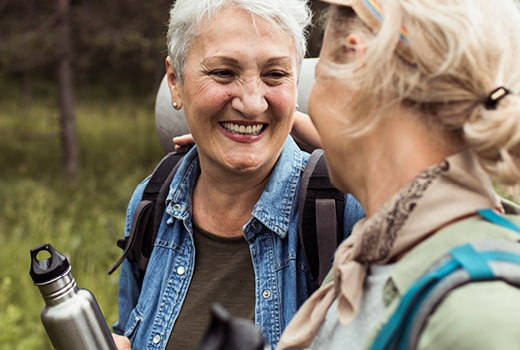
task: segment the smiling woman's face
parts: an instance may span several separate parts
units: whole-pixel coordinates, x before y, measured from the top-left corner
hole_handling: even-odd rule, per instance
[[[177,84],[172,68],[168,69],[170,87],[172,91],[172,101],[181,102],[185,112],[188,125],[198,147],[201,161],[235,173],[250,173],[263,169],[268,172],[274,166],[292,126],[293,115],[297,98],[297,69],[295,45],[291,37],[277,26],[259,17],[255,17],[241,9],[231,8],[223,10],[212,18],[201,23],[199,32],[190,48],[182,85]]]

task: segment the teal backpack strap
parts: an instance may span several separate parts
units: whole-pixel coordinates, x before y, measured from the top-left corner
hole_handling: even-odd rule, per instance
[[[514,241],[494,239],[476,242],[471,244],[476,252],[487,264],[490,269],[492,274],[489,279],[484,278],[480,279],[476,278],[464,269],[460,269],[445,277],[431,292],[425,302],[421,305],[414,321],[411,325],[409,337],[402,340],[408,342],[407,348],[414,349],[418,346],[421,334],[426,326],[430,316],[442,302],[448,293],[461,286],[474,281],[495,280],[501,280],[520,289],[520,244]]]
[[[420,306],[439,282],[463,265],[458,261],[452,258],[444,262],[436,269],[431,272],[424,275],[415,282],[405,294],[402,299],[396,310],[391,317],[378,334],[370,349],[376,350],[400,349],[404,347],[399,346],[399,339],[408,339],[411,325],[418,311]],[[455,254],[463,258],[472,255],[470,248],[464,246],[463,250]],[[489,271],[487,268],[481,274],[488,277]],[[475,270],[473,274],[478,274]],[[482,262],[478,265],[484,265]]]
[[[517,232],[520,233],[520,227],[514,223],[503,216],[502,216],[498,214],[492,209],[487,208],[485,209],[477,210],[477,211],[481,217],[490,222]]]
[[[377,335],[370,348],[372,350],[405,349],[413,349],[417,346],[421,332],[424,328],[428,317],[450,291],[464,284],[474,281],[483,281],[501,279],[520,288],[520,245],[512,241],[493,240],[466,244],[455,248],[442,257],[423,275],[406,292],[396,310]],[[520,227],[490,209],[485,209],[477,211],[485,220],[520,233]],[[516,264],[511,273],[505,276],[501,270],[500,274],[491,267],[495,264],[503,262]]]

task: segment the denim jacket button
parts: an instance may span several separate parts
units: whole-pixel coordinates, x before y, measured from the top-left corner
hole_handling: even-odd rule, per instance
[[[158,344],[161,340],[161,339],[160,335],[155,335],[153,339],[153,343],[156,344]]]
[[[262,296],[266,299],[269,298],[271,294],[270,290],[264,290],[262,295],[264,295]]]
[[[251,228],[254,232],[255,231],[258,229],[258,224],[255,222],[251,224]]]
[[[187,269],[183,266],[179,266],[176,271],[177,271],[177,274],[181,275],[185,274],[186,270]]]
[[[177,211],[181,209],[181,205],[179,204],[174,204],[173,208]]]

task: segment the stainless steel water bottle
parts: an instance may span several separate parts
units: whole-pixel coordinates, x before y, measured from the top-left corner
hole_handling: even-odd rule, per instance
[[[71,268],[66,257],[54,249],[50,244],[46,243],[31,250],[31,265],[30,274],[34,283],[39,289],[46,304],[41,312],[41,319],[45,329],[55,349],[60,350],[67,350],[71,349],[78,350],[117,350],[110,331],[93,294],[88,290],[78,288],[74,278],[71,273]],[[40,260],[38,256],[45,255],[46,259]]]

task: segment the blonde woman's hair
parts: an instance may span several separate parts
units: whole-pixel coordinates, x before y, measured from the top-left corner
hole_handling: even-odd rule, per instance
[[[385,108],[390,105],[400,104],[417,112],[432,129],[439,131],[449,143],[456,139],[472,149],[478,155],[483,167],[501,183],[512,184],[520,181],[520,3],[516,0],[378,0],[383,9],[384,18],[378,31],[373,33],[349,7],[333,7],[329,19],[333,36],[338,38],[352,32],[362,33],[366,42],[366,53],[361,59],[345,64],[338,59],[345,50],[339,51],[336,62],[329,65],[329,74],[343,74],[346,86],[354,92],[354,101],[349,100],[354,122],[350,131],[352,135],[359,135],[371,129],[384,115]],[[486,108],[485,102],[492,91],[502,86],[511,92],[498,101],[495,108]],[[406,55],[398,54],[404,49],[399,34],[403,31],[407,33]]]

